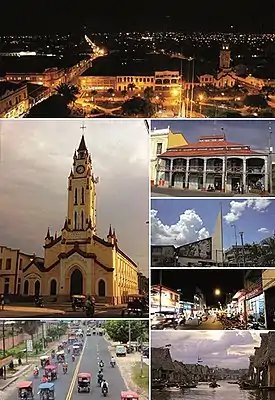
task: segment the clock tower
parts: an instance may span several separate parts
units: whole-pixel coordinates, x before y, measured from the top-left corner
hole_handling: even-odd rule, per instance
[[[92,172],[92,163],[91,156],[88,152],[83,134],[78,149],[75,151],[73,159],[73,167],[68,179],[68,210],[64,228],[68,231],[87,231],[88,229],[92,229],[94,235],[96,232],[96,184],[99,178],[95,178]]]

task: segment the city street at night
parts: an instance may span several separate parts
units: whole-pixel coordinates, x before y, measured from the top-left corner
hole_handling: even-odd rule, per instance
[[[247,330],[274,329],[274,294],[275,270],[263,270],[257,269],[245,270],[229,269],[217,270],[163,269],[161,270],[152,270],[151,289],[151,323],[152,329],[159,330]]]

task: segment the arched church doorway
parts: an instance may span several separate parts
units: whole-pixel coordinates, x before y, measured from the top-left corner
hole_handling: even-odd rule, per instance
[[[27,279],[24,283],[23,294],[25,295],[29,295],[29,282]]]
[[[39,296],[40,294],[40,281],[37,280],[35,283],[35,296]]]
[[[99,297],[105,297],[106,293],[106,288],[105,281],[101,279],[98,284],[98,293]]]
[[[70,295],[82,295],[83,293],[83,276],[80,270],[79,269],[75,269],[72,273],[71,275],[70,282]]]
[[[51,296],[55,296],[57,293],[57,283],[55,279],[52,279],[50,285],[50,294]]]

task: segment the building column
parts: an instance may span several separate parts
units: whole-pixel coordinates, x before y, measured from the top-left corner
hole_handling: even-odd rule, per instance
[[[243,182],[244,193],[248,192],[247,191],[247,187],[246,174],[246,157],[243,157],[243,180],[242,184]]]
[[[155,179],[154,183],[157,187],[159,184],[159,175],[160,161],[158,158],[155,166]]]
[[[171,159],[169,173],[169,187],[172,187],[172,183],[173,167],[173,163],[174,159]]]
[[[187,190],[188,186],[189,172],[189,158],[187,158],[186,162],[186,166],[185,181],[185,187]]]
[[[221,190],[222,192],[226,192],[226,180],[227,182],[226,175],[226,163],[225,158],[223,158],[222,171],[222,186]]]
[[[264,168],[265,175],[264,176],[264,191],[267,192],[268,192],[269,186],[269,172],[270,174],[272,170],[271,167],[269,171],[268,164],[268,158],[266,157],[264,161],[265,161]],[[272,188],[270,188],[270,191],[272,191]],[[271,182],[271,179],[270,180]]]
[[[202,190],[205,191],[206,189],[206,176],[207,178],[206,171],[207,164],[207,160],[205,157],[204,161],[203,172],[203,186]]]

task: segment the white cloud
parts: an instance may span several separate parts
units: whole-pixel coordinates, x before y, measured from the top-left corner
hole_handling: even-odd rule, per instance
[[[271,200],[260,198],[258,199],[249,199],[242,201],[234,201],[234,200],[230,202],[230,210],[224,217],[224,218],[228,224],[232,223],[238,220],[242,215],[244,211],[248,208],[250,208],[258,212],[264,212],[269,205],[271,204]]]
[[[260,228],[259,227],[258,232],[265,234],[269,233],[269,230],[268,229],[263,227],[264,228]]]
[[[157,215],[159,211],[155,210],[151,210],[151,244],[165,244],[180,245],[192,242],[199,240],[204,239],[210,236],[207,228],[203,226],[203,221],[199,215],[197,214],[195,210],[189,209],[191,210],[185,210],[179,217],[179,219],[176,224],[170,225],[164,225]]]

